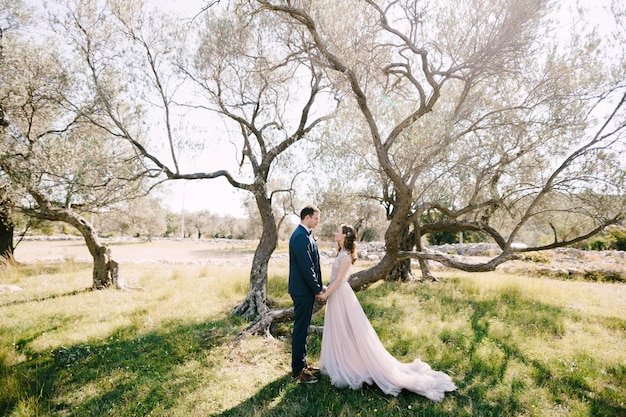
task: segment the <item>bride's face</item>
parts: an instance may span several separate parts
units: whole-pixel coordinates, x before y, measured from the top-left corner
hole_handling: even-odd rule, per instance
[[[337,243],[341,243],[343,242],[345,238],[345,234],[343,233],[342,228],[343,227],[339,226],[334,233],[334,238]]]

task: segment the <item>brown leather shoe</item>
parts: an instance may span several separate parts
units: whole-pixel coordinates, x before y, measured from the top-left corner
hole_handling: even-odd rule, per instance
[[[318,381],[318,379],[304,370],[297,374],[292,374],[292,379],[296,379],[303,383],[314,383]]]
[[[313,366],[307,363],[304,368],[303,370],[309,373],[318,373],[320,372],[320,368]]]

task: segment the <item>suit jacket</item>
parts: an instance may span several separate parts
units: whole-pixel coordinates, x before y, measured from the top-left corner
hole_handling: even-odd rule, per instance
[[[314,239],[307,231],[304,226],[300,224],[294,231],[290,238],[289,247],[289,275],[288,290],[289,294],[296,296],[309,296],[313,297],[321,291],[322,287],[322,283],[319,253]]]

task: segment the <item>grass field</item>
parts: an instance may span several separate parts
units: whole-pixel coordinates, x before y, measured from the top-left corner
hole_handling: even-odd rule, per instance
[[[238,256],[211,263],[123,263],[126,282],[145,290],[87,292],[91,282],[91,265],[66,254],[63,261],[49,262],[32,261],[16,268],[0,269],[0,284],[15,284],[24,290],[0,295],[0,416],[442,416],[626,416],[626,285],[555,280],[497,273],[478,274],[444,273],[440,283],[413,284],[379,283],[357,295],[388,350],[401,361],[412,361],[416,356],[451,375],[459,388],[439,404],[405,391],[395,398],[369,386],[356,391],[335,389],[324,376],[316,385],[297,384],[290,380],[290,324],[278,325],[276,339],[249,337],[235,343],[234,338],[247,323],[229,314],[232,308],[246,296],[249,267]],[[287,259],[282,258],[270,265],[269,294],[275,306],[291,305],[286,290]],[[309,340],[310,359],[316,363],[322,336],[313,333]],[[323,310],[314,317],[314,324],[323,325]],[[230,254],[235,248],[217,248]],[[250,249],[237,248],[248,257]]]

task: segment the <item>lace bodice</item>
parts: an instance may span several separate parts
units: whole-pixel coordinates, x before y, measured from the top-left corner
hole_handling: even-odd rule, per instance
[[[349,262],[351,262],[351,258],[349,252],[345,250],[341,250],[338,254],[338,255],[335,259],[332,264],[331,272],[330,283],[334,282],[337,276],[337,275],[341,261],[343,258],[347,258]],[[348,270],[347,276],[349,276],[351,267]]]

